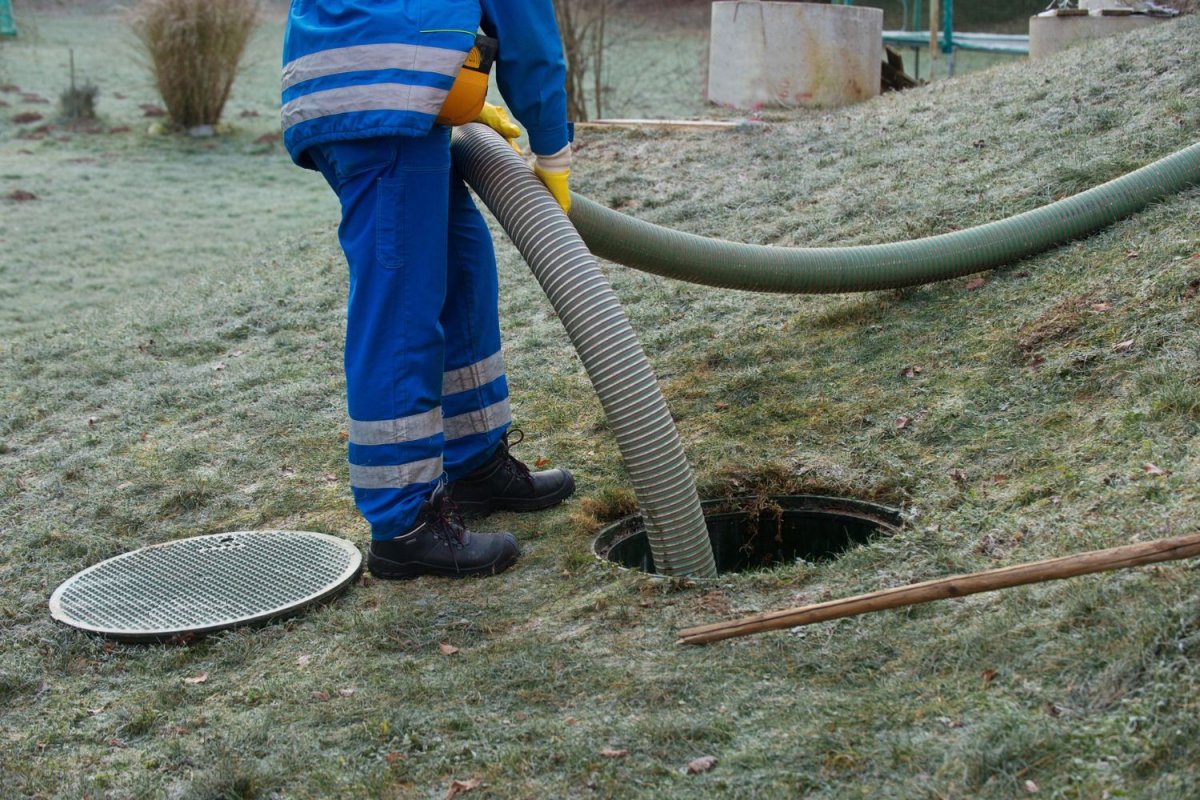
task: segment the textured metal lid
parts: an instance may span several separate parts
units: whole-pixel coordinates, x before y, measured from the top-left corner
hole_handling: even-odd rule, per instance
[[[105,560],[71,577],[56,589],[49,600],[50,613],[58,621],[89,632],[120,639],[145,640],[204,633],[264,621],[290,613],[334,595],[352,581],[363,563],[359,549],[348,541],[321,533],[271,530],[267,531],[239,531],[189,538],[151,546]]]

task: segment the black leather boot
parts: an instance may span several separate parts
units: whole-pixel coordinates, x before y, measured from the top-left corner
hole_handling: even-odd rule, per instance
[[[447,489],[449,497],[464,514],[483,515],[499,510],[532,511],[544,509],[560,503],[574,492],[575,484],[572,474],[563,468],[533,472],[523,463],[510,454],[509,434],[506,434],[496,451],[485,463],[466,476],[449,484]],[[517,437],[511,444],[518,444],[524,436],[519,430],[515,430]]]
[[[427,575],[454,577],[497,574],[512,565],[519,557],[519,547],[512,533],[475,533],[468,530],[457,516],[443,489],[439,487],[423,506],[416,522],[407,532],[391,540],[372,541],[368,553],[368,568],[372,575],[382,579],[409,579]]]

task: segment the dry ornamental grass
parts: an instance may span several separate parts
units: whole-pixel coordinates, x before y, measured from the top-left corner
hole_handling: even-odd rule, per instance
[[[131,11],[131,27],[148,54],[156,85],[172,122],[184,128],[217,123],[228,97],[249,38],[258,21],[258,4],[256,0],[141,0]]]

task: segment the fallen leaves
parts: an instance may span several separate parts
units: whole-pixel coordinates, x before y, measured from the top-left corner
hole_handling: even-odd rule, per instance
[[[912,417],[905,415],[900,415],[894,420],[894,425],[897,430],[903,430],[910,427],[913,421]]]
[[[693,760],[687,765],[686,774],[691,775],[704,773],[713,769],[717,763],[717,759],[712,756],[703,756]]]
[[[912,378],[921,374],[925,369],[919,365],[910,365],[904,367],[900,372],[901,377]]]
[[[319,702],[327,702],[332,698],[328,691],[321,690],[311,692],[311,698]]]
[[[1135,341],[1134,339],[1129,339],[1115,344],[1112,348],[1114,352],[1127,352],[1133,348]]]
[[[629,750],[624,748],[618,749],[606,747],[600,751],[600,756],[611,759],[618,759],[623,758],[628,755]]]
[[[446,795],[446,800],[451,800],[459,795],[473,790],[482,786],[482,779],[472,779],[464,780],[453,780]]]
[[[451,656],[460,652],[460,648],[454,646],[446,642],[443,642],[438,645],[438,652],[444,656]]]
[[[202,672],[194,676],[183,679],[184,683],[194,685],[204,684],[208,679],[209,675],[207,672]]]
[[[987,282],[985,278],[978,277],[968,281],[964,286],[965,291],[974,291],[979,289],[986,285]]]
[[[1146,462],[1142,466],[1143,471],[1148,475],[1158,477],[1170,476],[1172,471],[1164,469],[1150,462]]]
[[[27,202],[34,201],[39,199],[38,195],[22,189],[17,189],[6,195],[6,199],[13,202]]]
[[[43,115],[37,112],[24,112],[14,115],[11,119],[11,121],[16,124],[26,124],[43,120]]]

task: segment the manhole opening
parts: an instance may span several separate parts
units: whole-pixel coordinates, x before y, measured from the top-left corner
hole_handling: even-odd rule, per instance
[[[718,573],[738,573],[770,568],[800,560],[815,562],[829,561],[879,535],[892,535],[902,523],[900,513],[892,508],[853,499],[812,496],[774,496],[770,497],[709,500],[702,503]],[[629,568],[656,575],[651,548],[641,516],[634,514],[603,529],[594,541],[593,550],[598,557]]]

